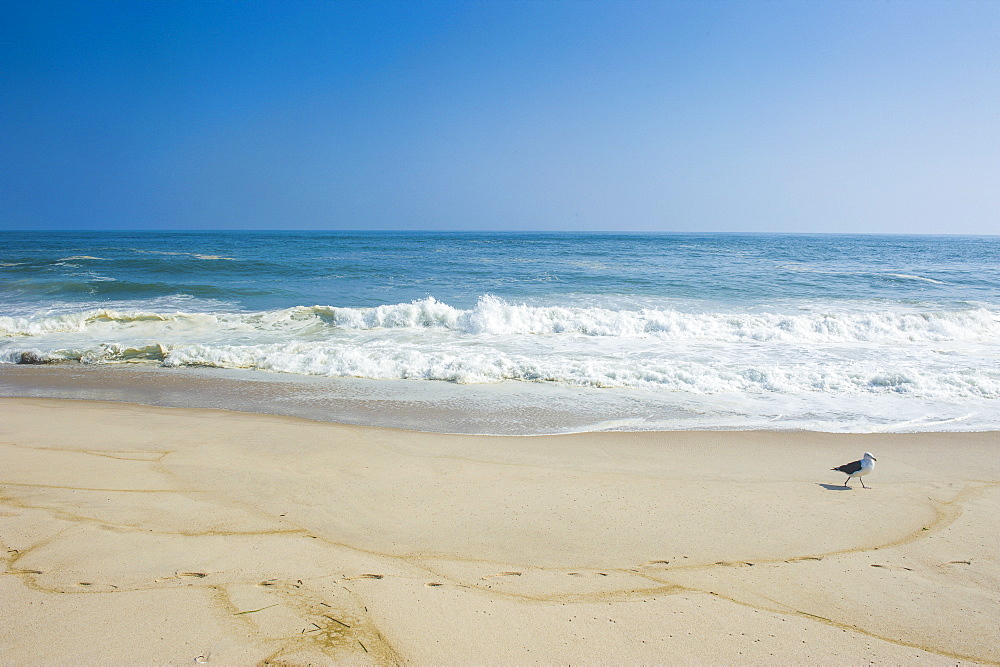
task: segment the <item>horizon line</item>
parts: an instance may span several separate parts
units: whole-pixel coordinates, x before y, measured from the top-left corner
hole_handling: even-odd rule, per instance
[[[662,230],[582,230],[534,229],[518,230],[496,229],[415,229],[397,228],[375,229],[288,229],[266,228],[262,229],[248,228],[187,228],[179,227],[155,229],[123,228],[117,229],[83,228],[20,229],[0,229],[0,233],[208,233],[311,233],[342,234],[413,233],[444,234],[564,234],[633,235],[648,234],[653,235],[690,234],[734,235],[837,236],[929,236],[952,237],[998,237],[1000,234],[978,233],[906,232],[865,232],[851,231],[847,232],[813,231],[800,232],[784,231],[772,231]]]

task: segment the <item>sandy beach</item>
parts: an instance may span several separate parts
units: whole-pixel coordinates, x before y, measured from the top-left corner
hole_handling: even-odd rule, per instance
[[[995,663],[1000,661],[1000,567],[996,521],[1000,508],[1000,459],[997,433],[858,435],[758,432],[658,432],[519,437],[446,435],[332,424],[280,416],[67,400],[7,398],[0,400],[0,538],[4,554],[0,659],[3,664],[108,663],[432,664],[621,663]],[[872,451],[880,460],[865,489],[828,468]]]

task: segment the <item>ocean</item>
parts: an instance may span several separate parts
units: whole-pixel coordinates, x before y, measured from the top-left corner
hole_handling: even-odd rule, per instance
[[[296,388],[306,416],[368,424],[483,433],[524,433],[581,430],[770,429],[843,432],[1000,430],[1000,237],[742,234],[333,232],[1,232],[0,259],[0,396],[24,393],[23,379],[41,368],[85,368],[113,380],[118,373],[138,373],[150,383],[209,378],[237,397],[264,385]],[[393,421],[398,407],[425,414],[414,423]],[[173,401],[202,406],[196,392]],[[261,400],[252,409],[284,411]],[[451,411],[451,417],[435,423],[435,410]]]

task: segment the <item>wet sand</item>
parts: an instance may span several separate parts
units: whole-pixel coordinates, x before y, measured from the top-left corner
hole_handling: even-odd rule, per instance
[[[633,430],[658,430],[653,428],[641,428],[650,407],[639,404],[610,411],[601,394],[581,388],[562,387],[555,384],[517,382],[480,385],[464,385],[447,382],[416,382],[405,380],[379,380],[255,372],[242,369],[198,368],[165,369],[145,364],[102,364],[0,365],[0,397],[64,398],[82,400],[118,401],[166,407],[212,408],[300,417],[321,421],[437,432],[504,435],[522,435],[603,430],[628,422]]]
[[[1000,663],[1000,536],[1000,437],[996,432],[863,435],[760,432],[622,432],[520,437],[449,435],[318,422],[274,415],[36,398],[4,398],[0,400],[0,543],[2,547],[0,664],[215,663],[363,664],[574,663]],[[879,460],[864,489],[828,468],[857,458],[868,450]]]

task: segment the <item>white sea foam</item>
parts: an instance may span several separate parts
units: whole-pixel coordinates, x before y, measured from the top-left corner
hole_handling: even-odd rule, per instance
[[[131,251],[140,254],[146,254],[168,256],[185,256],[202,260],[226,260],[235,261],[235,258],[232,257],[210,254],[177,252],[173,251],[164,251],[141,249],[131,249]]]
[[[928,311],[830,307],[802,312],[690,312],[661,308],[616,309],[513,304],[487,295],[469,310],[458,309],[432,298],[371,308],[303,307],[254,312],[150,311],[123,307],[0,318],[0,363],[158,364],[167,367],[209,367],[268,371],[295,375],[386,380],[431,380],[468,385],[549,384],[610,392],[635,392],[680,404],[702,401],[694,411],[731,404],[736,412],[746,411],[742,423],[773,428],[807,424],[817,405],[848,423],[854,422],[859,397],[878,398],[885,429],[974,428],[985,423],[979,415],[994,411],[1000,395],[1000,313],[987,307]],[[965,412],[934,412],[933,405],[965,405]],[[767,399],[768,412],[737,406]],[[859,423],[876,423],[870,415]]]
[[[296,343],[252,346],[181,346],[169,348],[162,362],[168,366],[202,365],[267,370],[299,374],[382,379],[422,379],[474,384],[512,380],[530,382],[554,382],[578,386],[684,392],[703,395],[732,392],[797,394],[816,392],[843,395],[874,393],[896,393],[932,398],[1000,398],[1000,370],[972,369],[951,372],[914,365],[889,368],[877,363],[811,363],[806,360],[790,364],[779,364],[759,358],[743,363],[718,364],[667,359],[637,359],[522,355],[489,346],[473,352],[456,348],[431,350],[397,345],[364,346]]]
[[[546,307],[512,304],[490,296],[481,298],[474,309],[459,310],[432,298],[371,308],[303,307],[248,313],[162,313],[137,310],[122,311],[106,309],[29,317],[0,317],[0,335],[35,335],[49,332],[80,331],[112,323],[124,328],[155,320],[172,329],[214,328],[217,332],[295,330],[325,328],[331,330],[383,330],[387,329],[438,330],[467,335],[496,336],[548,336],[571,335],[617,338],[649,338],[669,341],[744,343],[758,342],[811,343],[893,342],[898,343],[1000,339],[1000,313],[984,308],[959,311],[914,312],[869,311],[815,312],[797,314],[758,312],[692,313],[663,309],[615,310],[603,308]]]
[[[934,284],[943,285],[949,284],[946,282],[930,278],[915,275],[894,273],[887,273],[888,276],[900,279],[907,280],[921,281]]]

